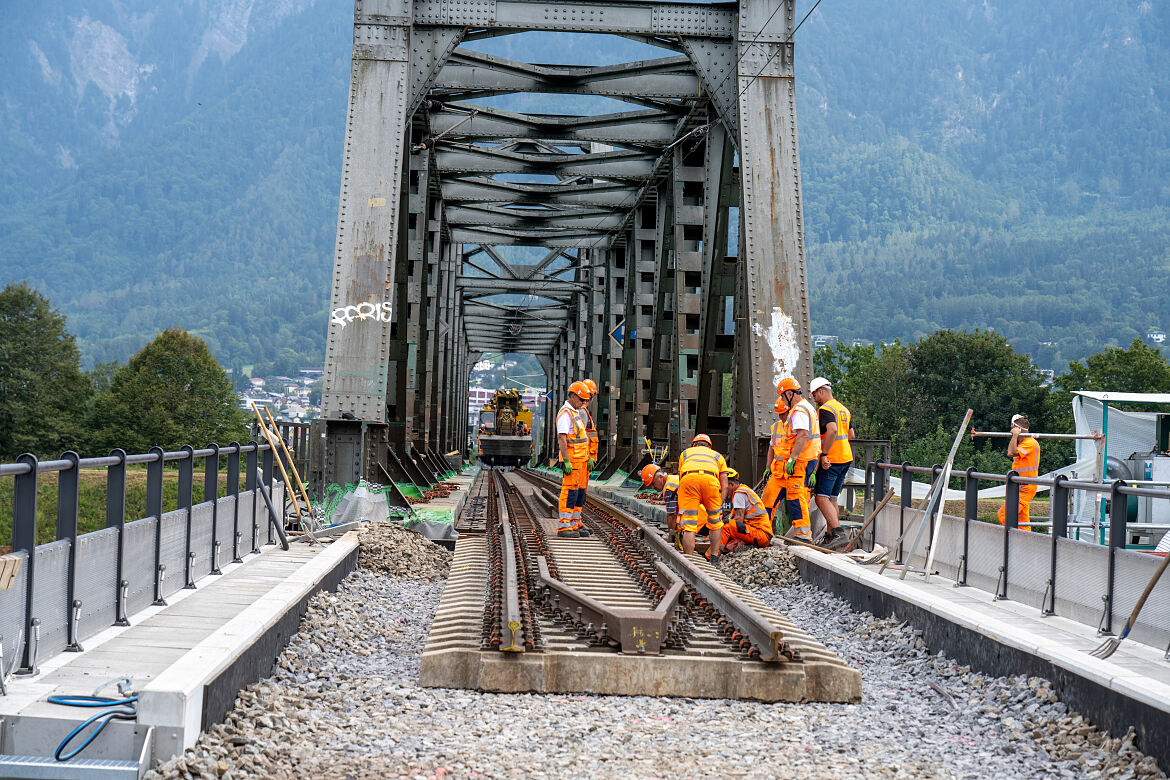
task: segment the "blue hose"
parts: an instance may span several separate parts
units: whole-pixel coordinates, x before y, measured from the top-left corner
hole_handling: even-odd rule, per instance
[[[58,746],[54,754],[56,761],[67,761],[81,753],[101,732],[111,720],[135,720],[137,716],[135,704],[138,700],[137,696],[118,698],[82,695],[49,696],[48,702],[66,706],[89,708],[113,708],[97,713],[84,721],[71,731]],[[75,738],[93,724],[97,725],[78,747],[66,753],[66,749]]]

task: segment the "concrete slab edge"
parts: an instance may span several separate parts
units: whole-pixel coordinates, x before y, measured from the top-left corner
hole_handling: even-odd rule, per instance
[[[1136,730],[1135,746],[1156,759],[1164,772],[1170,765],[1170,701],[1151,698],[1149,690],[1137,691],[1127,674],[1103,675],[1098,665],[1107,663],[1085,655],[1043,647],[1025,630],[981,616],[971,610],[917,593],[897,582],[815,551],[797,550],[798,571],[806,582],[846,600],[856,609],[884,618],[895,615],[921,631],[924,642],[933,654],[940,651],[963,665],[992,676],[1027,675],[1049,679],[1062,701],[1114,736],[1123,736],[1131,726]]]
[[[165,760],[193,745],[201,732],[221,720],[231,709],[239,690],[268,675],[275,659],[295,632],[312,596],[322,590],[332,590],[357,567],[358,549],[357,532],[348,532],[209,637],[201,642],[139,692],[138,722],[155,727],[154,759]]]

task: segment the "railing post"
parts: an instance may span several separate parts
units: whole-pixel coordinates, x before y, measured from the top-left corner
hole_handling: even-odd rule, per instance
[[[1017,470],[1011,470],[1006,474],[1005,493],[1005,520],[1003,530],[1003,558],[1000,570],[999,582],[995,596],[995,600],[1002,600],[1007,599],[1008,591],[1008,563],[1010,530],[1018,527],[1019,505],[1019,493],[1020,485],[1014,481],[1018,474]]]
[[[257,471],[259,459],[257,449],[257,443],[254,438],[249,444],[251,448],[247,453],[246,458],[245,481],[245,489],[251,492],[252,505],[250,514],[251,536],[251,553],[259,552],[256,517],[258,497],[257,484]]]
[[[1069,491],[1066,485],[1067,476],[1062,474],[1055,477],[1054,482],[1050,495],[1050,517],[1051,521],[1050,534],[1050,575],[1047,585],[1048,603],[1042,605],[1042,615],[1049,616],[1055,614],[1055,606],[1056,598],[1055,581],[1057,569],[1057,559],[1058,539],[1066,537],[1068,530],[1068,519]]]
[[[877,504],[877,496],[880,495],[884,497],[888,489],[889,477],[889,470],[875,463],[875,473],[874,490],[872,499],[873,505],[869,511],[873,511]],[[876,517],[871,525],[871,536],[874,544],[876,544],[877,532],[877,519]],[[860,543],[865,540],[859,540]]]
[[[115,587],[116,620],[115,626],[129,626],[128,617],[125,613],[125,604],[122,595],[124,591],[125,541],[126,452],[119,447],[110,451],[110,457],[118,458],[118,464],[108,467],[106,477],[106,528],[118,528],[117,541]]]
[[[218,479],[220,446],[215,443],[208,446],[214,452],[205,458],[205,468],[203,498],[204,503],[211,502],[211,547],[210,551],[211,559],[210,574],[217,575],[222,573],[219,566],[218,517]]]
[[[36,534],[38,460],[34,454],[25,453],[17,457],[16,462],[30,466],[28,473],[14,476],[12,548],[14,552],[26,551],[26,590],[24,643],[21,654],[20,673],[33,675],[38,672],[31,650],[33,642],[33,601]]]
[[[178,465],[178,491],[177,508],[185,511],[185,552],[183,560],[184,564],[184,589],[195,589],[192,566],[194,550],[192,548],[193,490],[194,452],[192,445],[185,445],[180,449],[184,454]]]
[[[234,441],[230,445],[231,451],[228,456],[227,471],[227,494],[233,497],[232,546],[232,563],[242,563],[241,552],[241,534],[239,520],[239,473],[241,453],[239,443]]]
[[[62,454],[62,459],[70,462],[70,468],[58,472],[57,520],[56,540],[69,539],[70,545],[67,560],[66,601],[66,614],[72,616],[78,605],[75,604],[76,582],[77,536],[79,505],[79,455],[72,450]],[[66,651],[79,653],[82,649],[76,634],[76,621],[70,619],[68,623],[68,637]]]
[[[154,561],[155,580],[153,605],[166,606],[162,593],[164,571],[161,559],[162,525],[161,521],[164,468],[163,453],[162,447],[154,446],[147,452],[154,457],[147,466],[146,505],[146,517],[154,517],[156,521],[155,528]]]
[[[902,464],[901,479],[901,493],[899,520],[899,539],[905,538],[905,519],[906,509],[912,506],[912,475],[909,470],[911,464],[905,460]],[[903,561],[903,544],[900,540],[896,553],[895,564],[901,565]]]
[[[963,551],[960,561],[961,567],[955,582],[956,587],[966,586],[969,570],[969,531],[971,523],[978,520],[978,480],[973,477],[975,470],[973,466],[966,470],[963,534]]]
[[[1109,529],[1107,591],[1104,598],[1104,614],[1099,633],[1103,635],[1112,635],[1112,612],[1114,600],[1116,556],[1116,550],[1126,548],[1127,526],[1127,497],[1119,492],[1127,483],[1119,478],[1112,484],[1110,492],[1110,525]]]
[[[267,489],[270,496],[273,495],[274,475],[274,451],[271,446],[264,450],[261,460],[262,460],[263,481]],[[271,523],[265,523],[267,543],[270,545],[275,544],[274,530]]]

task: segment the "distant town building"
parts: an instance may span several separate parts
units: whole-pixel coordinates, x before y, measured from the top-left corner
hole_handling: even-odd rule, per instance
[[[869,339],[858,338],[854,338],[851,342],[851,346],[856,347],[867,347],[873,345],[873,341]]]
[[[1042,375],[1043,379],[1041,383],[1041,387],[1049,387],[1053,385],[1055,381],[1055,371],[1051,369],[1039,369],[1039,373]]]
[[[818,349],[824,346],[831,346],[836,344],[838,340],[838,337],[834,335],[820,334],[813,334],[812,337],[813,345],[814,349]]]
[[[1163,344],[1166,340],[1166,334],[1164,331],[1155,329],[1148,332],[1146,338],[1150,341],[1157,344]]]

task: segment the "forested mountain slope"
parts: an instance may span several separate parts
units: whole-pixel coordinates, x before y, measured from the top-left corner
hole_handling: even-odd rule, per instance
[[[1013,3],[967,0],[909,0],[895,4],[824,0],[797,35],[798,102],[814,331],[870,339],[914,338],[938,327],[993,327],[1049,368],[1170,323],[1170,116],[1170,5],[1143,0]],[[352,4],[335,0],[219,0],[160,4],[137,0],[77,0],[71,3],[5,4],[0,46],[0,278],[29,279],[66,313],[87,360],[124,359],[164,327],[178,324],[201,335],[225,364],[255,363],[283,371],[291,365],[320,363],[323,347],[349,65]],[[480,42],[476,47],[520,59],[559,61],[655,56],[655,51],[623,39],[527,35]],[[559,110],[603,110],[585,102]]]

